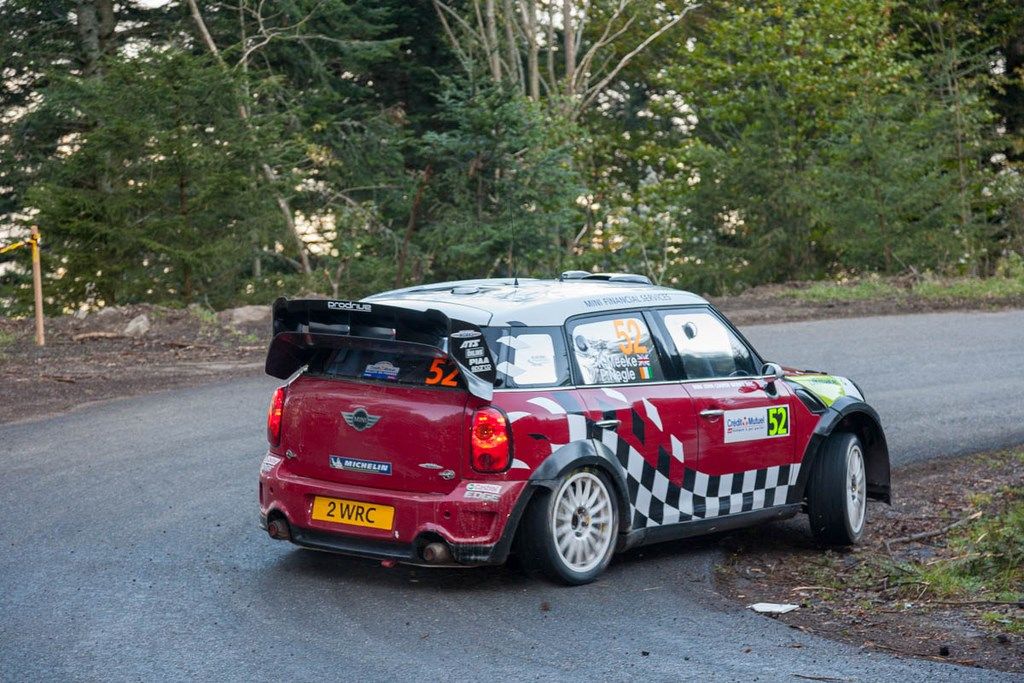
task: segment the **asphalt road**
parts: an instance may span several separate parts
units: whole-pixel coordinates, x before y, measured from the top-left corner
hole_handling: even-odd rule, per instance
[[[600,582],[572,590],[531,580],[513,568],[461,570],[383,569],[372,562],[304,551],[269,539],[256,526],[256,470],[265,447],[263,420],[272,379],[252,379],[113,402],[47,420],[0,427],[0,511],[0,680],[245,680],[522,679],[617,680],[633,679],[794,680],[794,675],[855,680],[1001,678],[996,674],[924,661],[898,659],[815,638],[735,606],[713,592],[712,569],[720,554],[713,541],[686,541],[647,548],[616,560]],[[833,321],[748,328],[749,336],[771,359],[854,375],[884,417],[896,463],[1024,441],[1024,311],[989,314],[951,314]]]

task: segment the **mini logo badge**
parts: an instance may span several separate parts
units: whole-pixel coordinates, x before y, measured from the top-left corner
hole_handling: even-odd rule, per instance
[[[391,462],[366,460],[334,455],[328,457],[331,468],[363,473],[387,475],[390,476],[392,472],[392,466]]]
[[[370,415],[364,407],[358,406],[351,412],[342,412],[343,418],[347,424],[358,431],[363,431],[372,427],[380,420],[380,416],[376,416]]]

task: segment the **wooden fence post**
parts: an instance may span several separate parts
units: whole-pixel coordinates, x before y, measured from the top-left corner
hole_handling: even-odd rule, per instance
[[[39,247],[39,231],[37,226],[32,226],[30,239],[32,256],[33,280],[35,307],[35,338],[37,346],[45,346],[45,340],[42,286],[41,267]]]

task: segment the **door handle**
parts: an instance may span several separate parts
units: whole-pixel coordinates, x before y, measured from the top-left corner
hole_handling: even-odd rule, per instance
[[[603,429],[616,429],[621,425],[621,421],[617,419],[606,419],[594,422],[596,426]]]
[[[723,416],[725,411],[722,409],[707,409],[700,411],[701,417],[708,419],[712,419]]]

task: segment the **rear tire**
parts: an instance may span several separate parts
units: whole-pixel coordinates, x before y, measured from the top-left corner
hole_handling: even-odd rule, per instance
[[[607,567],[615,550],[619,526],[617,497],[605,474],[592,468],[580,468],[567,473],[560,478],[554,490],[538,493],[530,503],[517,534],[520,560],[529,573],[543,575],[552,580],[570,585],[581,585],[594,581]]]
[[[831,435],[825,443],[808,481],[808,514],[812,533],[819,542],[830,545],[845,546],[855,544],[863,536],[866,518],[866,480],[863,448],[856,434],[842,432]]]

